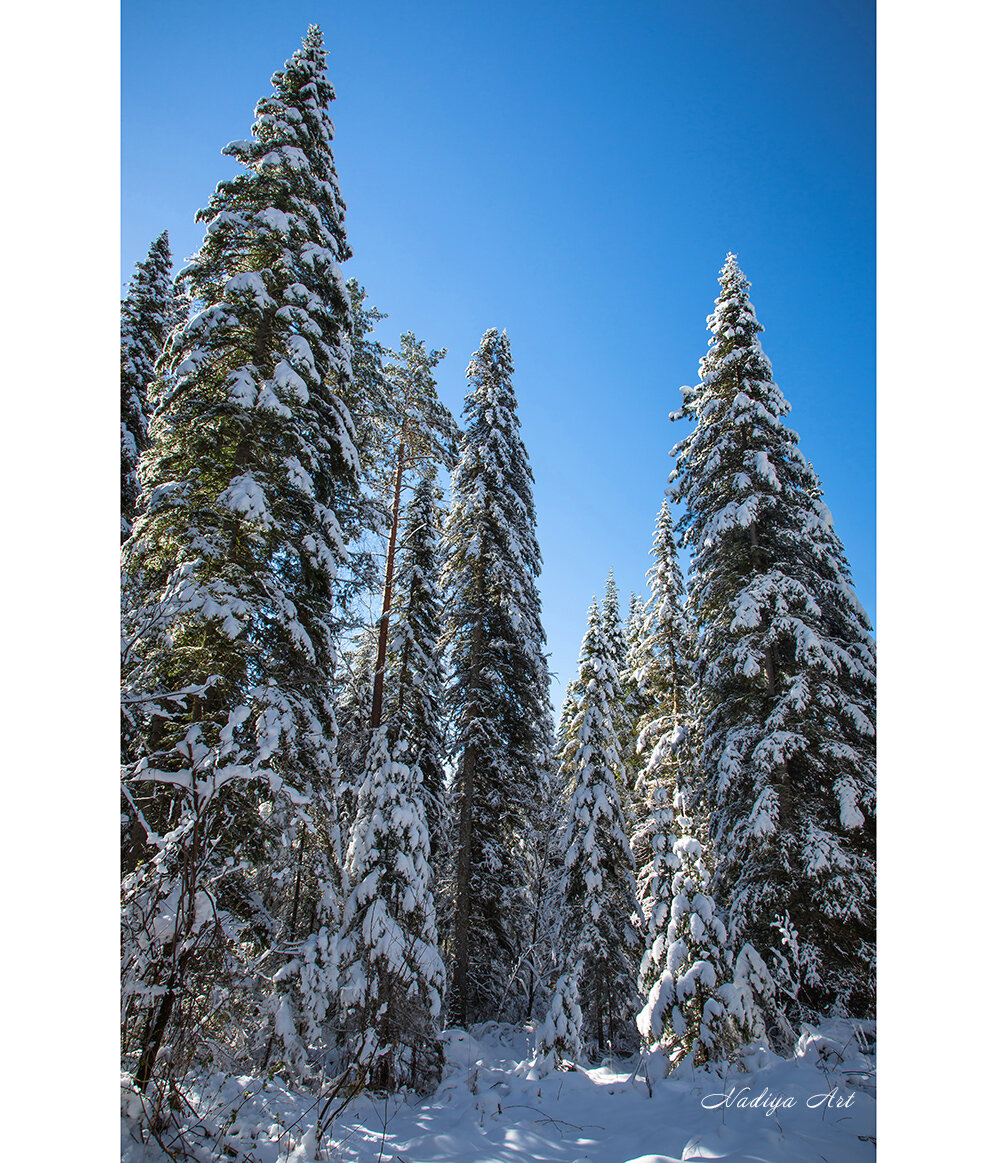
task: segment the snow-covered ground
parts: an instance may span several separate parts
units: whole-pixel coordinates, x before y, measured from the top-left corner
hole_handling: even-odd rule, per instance
[[[233,1159],[248,1163],[309,1163],[317,1159],[372,1163],[669,1163],[683,1160],[722,1159],[743,1163],[853,1163],[875,1157],[875,1074],[873,1025],[832,1021],[802,1036],[792,1060],[758,1050],[748,1073],[732,1071],[724,1078],[705,1072],[647,1082],[639,1060],[605,1062],[598,1067],[551,1074],[537,1081],[524,1077],[532,1039],[524,1030],[492,1024],[444,1033],[447,1061],[444,1079],[432,1098],[366,1097],[353,1101],[316,1145],[316,1096],[274,1081],[218,1077],[190,1097],[195,1109],[212,1125],[226,1130],[205,1141],[206,1159]],[[123,1117],[123,1163],[162,1163],[159,1148],[141,1146],[130,1139],[131,1119]]]

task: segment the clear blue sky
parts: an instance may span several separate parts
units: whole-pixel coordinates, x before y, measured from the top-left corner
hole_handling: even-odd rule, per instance
[[[459,415],[468,358],[489,326],[509,330],[525,442],[535,471],[538,531],[544,562],[541,589],[558,708],[566,681],[574,673],[587,607],[613,565],[624,606],[631,588],[642,594],[653,525],[672,464],[669,452],[685,429],[667,418],[679,402],[678,385],[695,381],[726,251],[737,251],[765,332],[761,340],[792,410],[789,420],[820,476],[865,609],[875,617],[875,5],[867,0],[791,0],[577,3],[311,3],[220,0],[212,5],[124,1],[122,22],[123,198],[123,285],[157,233],[168,228],[176,261],[194,253],[202,236],[192,216],[234,165],[219,152],[227,141],[248,136],[255,103],[313,21],[323,26],[334,88],[335,151],[354,259],[346,266],[388,316],[379,337],[391,345],[405,329],[450,352],[438,370],[441,396]]]

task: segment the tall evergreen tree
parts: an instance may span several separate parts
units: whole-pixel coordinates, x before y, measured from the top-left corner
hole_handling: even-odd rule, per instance
[[[637,791],[637,784],[643,764],[637,749],[637,741],[640,721],[647,708],[647,696],[643,686],[639,663],[645,635],[645,615],[641,599],[633,591],[630,595],[628,616],[624,626],[625,648],[624,664],[620,678],[622,697],[623,728],[620,742],[629,801],[633,806]]]
[[[873,1006],[874,770],[874,648],[820,496],[819,483],[783,420],[789,409],[757,337],[762,329],[749,298],[749,283],[730,254],[720,276],[722,290],[708,323],[712,335],[696,387],[683,389],[683,406],[675,416],[696,420],[696,427],[677,445],[676,495],[687,507],[679,526],[683,543],[693,551],[689,601],[698,625],[704,738],[700,755],[700,779],[712,809],[711,825],[717,863],[715,894],[728,908],[732,935],[766,953],[773,939],[772,921],[787,915],[798,932],[804,982],[798,998],[805,1014],[837,1011],[866,1016]]]
[[[678,562],[669,499],[665,496],[658,515],[650,554],[655,562],[646,575],[650,596],[646,604],[643,632],[634,652],[635,666],[647,703],[645,713],[640,722],[640,751],[652,761],[651,775],[658,770],[657,750],[664,736],[672,738],[685,727],[688,714],[688,691],[691,681],[691,631],[684,613],[684,581]]]
[[[437,858],[444,848],[446,828],[444,693],[446,677],[438,645],[442,634],[443,604],[439,589],[439,541],[442,519],[438,503],[440,492],[433,480],[434,468],[429,464],[404,513],[395,601],[391,612],[392,632],[389,648],[389,683],[390,702],[386,717],[393,737],[408,742],[413,762],[421,770],[421,793],[425,808],[432,856]]]
[[[621,617],[619,596],[612,567],[609,572],[601,608],[605,633],[619,676],[619,681],[625,665],[626,643]]]
[[[170,275],[172,263],[167,232],[165,230],[151,245],[146,259],[138,264],[121,307],[121,542],[131,534],[140,492],[138,473],[139,457],[148,445],[148,425],[150,413],[148,386],[156,377],[156,363],[160,357],[169,328],[177,320]]]
[[[453,677],[449,695],[454,730],[452,746],[456,759],[455,789],[458,813],[453,971],[450,994],[453,1017],[460,1023],[518,1011],[511,991],[527,929],[526,867],[522,845],[541,776],[549,760],[551,730],[547,672],[537,583],[541,562],[536,536],[531,471],[519,428],[508,335],[490,329],[467,367],[470,384],[463,415],[467,424],[452,482],[453,501],[445,526],[443,585],[449,610],[444,641],[451,650]]]
[[[633,1017],[636,1011],[636,975],[640,943],[633,919],[636,906],[634,867],[618,790],[621,763],[614,716],[621,697],[613,648],[608,639],[606,615],[594,600],[580,654],[579,685],[582,693],[560,757],[563,780],[573,788],[562,844],[563,864],[560,888],[562,924],[559,936],[559,961],[564,973],[577,972],[579,1004],[583,1017],[582,1038],[602,1048],[609,1042],[627,1046],[634,1037]]]
[[[634,726],[630,715],[625,692],[625,680],[627,665],[627,641],[621,618],[619,596],[612,567],[609,572],[601,608],[604,629],[618,677],[618,698],[611,708],[619,749],[618,788],[625,820],[630,820],[632,805],[632,790],[628,781],[628,768],[633,749],[632,731]]]
[[[571,725],[576,714],[582,693],[578,671],[567,683],[554,738],[554,756],[562,754],[569,736]],[[573,788],[567,788],[561,781],[560,767],[556,761],[552,784],[552,791],[564,812]]]
[[[128,614],[127,680],[148,693],[148,712],[140,728],[142,757],[129,780],[129,794],[146,826],[149,861],[135,872],[142,879],[171,844],[180,847],[178,876],[164,876],[157,891],[167,901],[182,894],[170,940],[154,940],[144,977],[155,1001],[139,1041],[138,1082],[149,1079],[177,997],[193,1002],[223,939],[198,943],[198,918],[209,907],[245,926],[223,952],[303,966],[306,945],[338,920],[342,887],[337,807],[336,729],[330,684],[335,646],[332,620],[337,573],[344,566],[358,461],[346,396],[352,383],[350,301],[338,265],[349,256],[326,107],[333,98],[320,31],[311,26],[301,49],[272,77],[273,93],[258,103],[252,141],[232,142],[225,150],[243,169],[220,185],[199,219],[207,224],[205,241],[182,275],[198,308],[170,338],[165,356],[168,381],[150,431],[152,446],[144,468],[149,501],[127,546],[125,565],[140,600]],[[289,848],[308,836],[309,907],[303,907],[301,881],[288,876],[248,883],[241,858],[257,869],[287,869]],[[314,1027],[331,988],[300,976],[294,1018],[304,1032]],[[287,986],[271,1000],[288,1017]]]
[[[681,864],[675,851],[674,807],[682,802],[684,787],[681,764],[687,757],[687,690],[690,679],[688,658],[689,634],[682,610],[683,580],[677,561],[669,499],[665,497],[658,515],[650,554],[655,562],[646,574],[650,595],[630,657],[632,682],[642,695],[642,705],[637,724],[637,753],[644,764],[638,781],[644,809],[630,843],[639,869],[638,888],[645,949],[639,976],[639,993],[648,998],[664,970],[673,895],[673,879]]]
[[[672,887],[673,877],[680,865],[673,849],[676,840],[671,789],[666,783],[650,781],[645,790],[645,810],[640,824],[631,838],[631,847],[639,869],[637,879],[640,930],[645,947],[639,969],[638,984],[640,995],[647,998],[663,969],[663,959],[667,950],[666,936],[673,896]]]

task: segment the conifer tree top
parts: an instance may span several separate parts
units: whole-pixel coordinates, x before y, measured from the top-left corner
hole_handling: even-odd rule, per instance
[[[782,422],[790,407],[775,382],[758,337],[762,329],[749,298],[749,282],[730,253],[720,275],[721,292],[708,321],[711,337],[696,387],[683,389],[682,416],[697,422],[676,447],[675,496],[686,504],[678,525],[683,544],[692,549],[688,607],[697,627],[701,752],[695,777],[711,798],[717,888],[726,902],[731,931],[766,950],[772,938],[760,919],[789,911],[803,935],[815,1005],[834,998],[861,1013],[867,1005],[867,969],[859,969],[869,937],[874,795],[874,649],[815,473],[798,448],[798,436]],[[845,941],[846,921],[857,922],[855,936]]]

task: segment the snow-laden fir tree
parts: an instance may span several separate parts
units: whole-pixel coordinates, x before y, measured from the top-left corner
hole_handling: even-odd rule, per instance
[[[148,445],[148,425],[151,408],[147,389],[156,377],[156,364],[161,354],[169,328],[178,321],[170,275],[172,263],[167,232],[165,230],[151,245],[146,259],[137,264],[121,307],[121,542],[125,541],[131,532],[140,493],[138,473],[139,457]]]
[[[671,887],[670,920],[665,932],[661,931],[643,961],[643,976],[649,981],[653,964],[662,968],[646,989],[646,1002],[636,1021],[647,1046],[666,1051],[671,1069],[686,1059],[692,1066],[726,1062],[740,1042],[739,1032],[746,1015],[742,990],[732,984],[732,963],[725,926],[716,914],[715,904],[708,890],[710,876],[702,859],[702,846],[691,832],[691,818],[680,816],[677,822],[680,834],[673,842],[674,871]]]
[[[639,723],[647,708],[647,697],[642,684],[642,676],[639,665],[645,631],[645,615],[642,601],[633,591],[630,595],[628,615],[624,627],[625,648],[624,663],[620,674],[623,726],[620,738],[621,754],[624,770],[624,782],[628,792],[628,801],[634,811],[637,786],[644,763],[636,747]]]
[[[166,847],[178,848],[172,874],[145,889],[167,901],[177,922],[168,939],[153,941],[144,966],[125,966],[152,998],[138,1048],[137,1081],[148,1079],[178,997],[186,1022],[194,1019],[215,956],[246,956],[274,972],[274,989],[255,1003],[308,1035],[325,1012],[333,982],[290,972],[340,917],[342,884],[336,804],[336,727],[331,697],[336,579],[344,565],[358,460],[345,398],[351,383],[351,313],[339,264],[349,256],[326,107],[333,98],[320,31],[313,26],[299,51],[272,77],[273,93],[258,102],[252,140],[231,143],[224,152],[242,167],[237,177],[221,183],[199,219],[207,224],[204,243],[182,275],[194,302],[191,317],[171,334],[165,355],[167,383],[152,424],[143,475],[149,502],[126,546],[125,565],[138,600],[127,616],[126,682],[146,697],[141,759],[128,777],[128,794],[147,832],[147,859],[135,875],[150,878]],[[199,916],[234,918],[240,941],[200,942]],[[293,854],[305,843],[300,876]]]
[[[601,608],[605,635],[607,639],[618,677],[619,697],[612,709],[612,714],[619,745],[619,793],[626,822],[630,819],[632,803],[632,789],[629,785],[627,774],[634,747],[634,724],[631,719],[625,685],[627,665],[627,640],[621,618],[619,596],[612,568],[609,572]]]
[[[602,604],[605,634],[619,675],[624,671],[626,648],[625,634],[621,620],[619,596],[612,568],[609,572]]]
[[[693,554],[689,593],[698,632],[703,741],[699,764],[701,790],[711,807],[711,831],[717,863],[714,894],[727,909],[734,946],[748,940],[765,958],[773,945],[772,921],[788,914],[799,935],[804,981],[798,1000],[806,1015],[834,1011],[866,1016],[873,1006],[874,842],[874,650],[866,618],[857,601],[815,477],[783,419],[789,409],[758,339],[760,327],[735,255],[729,255],[720,276],[721,292],[708,323],[712,335],[696,387],[683,389],[681,416],[697,423],[676,448],[675,494],[687,507],[678,529]]]
[[[348,1062],[371,1089],[391,1091],[407,1087],[427,1094],[440,1082],[443,1058],[438,1032],[445,978],[444,967],[438,952],[428,834],[420,785],[420,773],[405,742],[396,743],[390,756],[387,725],[374,730],[347,857],[352,890],[346,903],[340,947],[342,986],[340,993]]]
[[[536,538],[531,469],[520,433],[508,335],[490,329],[467,367],[470,384],[463,414],[467,425],[452,479],[452,502],[443,537],[445,560],[442,583],[447,609],[445,641],[452,654],[452,680],[449,693],[455,762],[456,835],[454,945],[450,1003],[454,1020],[462,1023],[523,1012],[516,979],[529,925],[524,842],[551,743],[551,715],[537,581],[542,563]]]
[[[874,700],[875,647],[871,634],[871,625],[854,589],[853,580],[844,545],[834,529],[832,516],[823,499],[822,485],[810,462],[805,489],[812,503],[814,520],[810,523],[818,553],[824,562],[824,568],[816,580],[818,599],[827,632],[842,644],[853,663],[842,668],[841,684],[849,690],[851,698],[869,709],[865,716],[874,724]],[[874,814],[870,822],[874,827]]]
[[[668,919],[673,863],[672,805],[683,790],[682,762],[686,760],[689,729],[688,700],[690,638],[682,607],[683,580],[677,561],[669,501],[665,497],[658,516],[650,553],[655,562],[646,574],[650,595],[629,653],[629,681],[641,702],[636,724],[636,751],[642,765],[636,784],[636,799],[645,809],[637,812],[637,826],[631,840],[638,870],[639,897],[647,951],[656,946]],[[644,969],[639,990],[645,994],[650,987],[649,974],[657,972],[658,956]]]
[[[405,510],[393,609],[389,612],[392,625],[389,653],[386,718],[394,738],[408,741],[412,761],[421,771],[420,789],[425,808],[432,855],[435,859],[443,852],[447,829],[445,781],[445,752],[444,699],[446,676],[439,646],[442,630],[443,604],[439,589],[439,544],[442,516],[438,503],[441,493],[434,481],[434,466],[428,465]]]
[[[575,673],[567,683],[566,690],[560,711],[554,738],[554,758],[563,752],[572,722],[575,715],[582,692],[580,685],[579,673]],[[563,810],[563,814],[573,788],[567,788],[561,781],[559,764],[556,759],[553,774],[553,793],[557,798]]]
[[[671,759],[688,730],[692,640],[690,628],[684,613],[684,581],[678,562],[669,499],[665,496],[658,515],[650,554],[655,562],[646,573],[650,594],[645,608],[642,632],[632,652],[632,681],[641,687],[646,705],[640,719],[637,744],[639,752],[646,760],[644,770],[647,778],[662,778],[664,771],[675,772],[676,766]]]
[[[639,966],[638,985],[640,997],[647,998],[662,971],[667,946],[665,934],[670,920],[670,910],[673,899],[672,882],[680,863],[673,849],[676,838],[674,823],[673,794],[668,784],[651,780],[644,788],[644,813],[640,824],[631,838],[631,846],[637,865],[638,924],[645,949]]]
[[[558,964],[564,973],[579,963],[579,1003],[583,1018],[581,1039],[603,1050],[609,1041],[617,1047],[628,1047],[635,1038],[634,1015],[637,1008],[636,975],[641,943],[632,917],[636,910],[635,866],[628,841],[618,788],[621,766],[615,716],[620,690],[613,648],[607,637],[605,616],[594,599],[580,653],[579,686],[581,692],[560,756],[562,781],[573,789],[561,845],[563,857],[560,887],[561,926],[558,938]]]

